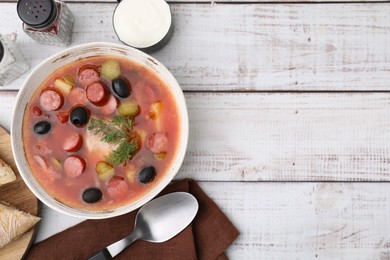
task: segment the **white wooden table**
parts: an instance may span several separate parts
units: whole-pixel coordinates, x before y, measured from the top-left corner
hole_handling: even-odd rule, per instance
[[[170,2],[176,27],[173,37],[166,47],[153,55],[167,66],[175,76],[184,90],[188,106],[191,132],[186,158],[177,178],[190,177],[196,179],[205,190],[221,207],[241,231],[241,235],[227,251],[230,259],[390,259],[390,121],[390,3],[376,2],[309,3],[248,1],[235,0],[217,1],[189,0],[182,2],[176,0]],[[103,2],[84,0],[68,4],[76,17],[72,45],[95,41],[118,42],[112,28],[111,16],[116,4],[111,0]],[[0,32],[14,39],[32,67],[63,48],[36,44],[21,31],[21,22],[16,15],[16,2],[0,2]],[[43,206],[41,211],[43,219],[36,240],[41,240],[81,221],[57,213]],[[25,74],[0,93],[0,124],[9,128],[17,90],[26,76]]]

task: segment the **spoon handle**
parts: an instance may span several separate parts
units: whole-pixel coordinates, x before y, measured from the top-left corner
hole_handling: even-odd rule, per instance
[[[104,249],[98,253],[88,259],[89,260],[108,260],[112,259],[112,257],[106,248]]]
[[[135,231],[130,235],[110,245],[109,246],[87,260],[108,260],[113,258],[121,252],[128,246],[134,242],[135,241],[139,239],[139,233]]]
[[[106,248],[109,252],[112,257],[114,257],[124,250],[124,249],[138,239],[139,239],[139,234],[136,229],[135,231],[130,235],[110,245]]]

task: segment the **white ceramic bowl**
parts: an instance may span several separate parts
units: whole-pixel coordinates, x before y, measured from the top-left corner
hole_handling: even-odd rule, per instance
[[[13,114],[11,129],[11,138],[13,153],[17,167],[23,179],[29,188],[35,195],[39,199],[48,206],[57,211],[71,216],[92,219],[99,219],[112,217],[124,214],[134,210],[138,208],[156,196],[163,188],[167,186],[177,173],[183,161],[187,147],[188,137],[188,115],[184,95],[178,83],[169,71],[158,61],[152,57],[142,52],[130,47],[123,45],[105,42],[95,42],[76,46],[69,48],[46,59],[33,70],[24,82],[18,94]],[[179,146],[174,160],[169,170],[161,181],[148,193],[145,196],[134,202],[125,206],[106,212],[101,212],[82,210],[70,207],[61,203],[50,196],[40,185],[33,175],[27,162],[23,146],[22,127],[25,109],[31,97],[35,91],[50,74],[59,68],[73,61],[83,58],[91,57],[97,55],[109,55],[129,59],[137,62],[149,68],[158,74],[167,85],[174,96],[179,110],[180,120],[180,125]]]

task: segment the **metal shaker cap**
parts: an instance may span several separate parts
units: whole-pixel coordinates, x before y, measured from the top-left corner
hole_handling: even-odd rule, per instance
[[[17,6],[17,11],[20,18],[25,24],[29,26],[34,28],[39,29],[47,27],[54,22],[57,15],[57,8],[54,0],[19,0]]]

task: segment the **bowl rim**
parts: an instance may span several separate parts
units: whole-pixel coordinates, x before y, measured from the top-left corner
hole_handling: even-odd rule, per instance
[[[102,219],[114,217],[128,213],[140,207],[152,199],[162,191],[173,179],[177,175],[184,160],[188,144],[189,130],[189,126],[188,111],[183,91],[176,79],[168,69],[159,61],[155,58],[141,51],[129,46],[110,42],[91,42],[70,47],[54,54],[45,59],[33,68],[22,84],[17,95],[12,115],[11,128],[11,140],[12,152],[19,172],[22,178],[32,193],[46,205],[56,211],[69,216],[88,219]],[[41,68],[57,59],[59,59],[74,52],[89,48],[97,48],[95,47],[106,48],[117,48],[141,56],[162,70],[169,77],[169,81],[173,82],[174,86],[170,85],[166,82],[180,112],[180,137],[175,157],[172,162],[165,175],[146,195],[139,198],[133,202],[123,206],[107,211],[96,211],[74,208],[56,200],[50,195],[46,191],[31,172],[24,151],[22,128],[18,129],[16,125],[19,119],[23,122],[26,107],[32,95],[28,97],[27,102],[21,111],[19,106],[24,95],[27,90],[28,83]],[[35,181],[44,194],[37,190],[34,184],[30,182],[28,175],[32,176]],[[17,150],[20,145],[23,150],[23,155],[17,154]],[[154,70],[153,71],[159,76],[161,80],[167,80],[161,74]],[[57,68],[45,74],[45,78],[58,69]],[[25,173],[23,164],[27,165],[29,172]],[[64,64],[64,66],[78,59],[77,57],[72,60]],[[106,56],[119,56],[112,53],[107,53]],[[133,61],[146,66],[146,65],[133,58]],[[34,87],[34,92],[38,89],[40,85]],[[17,139],[20,133],[20,140]]]

